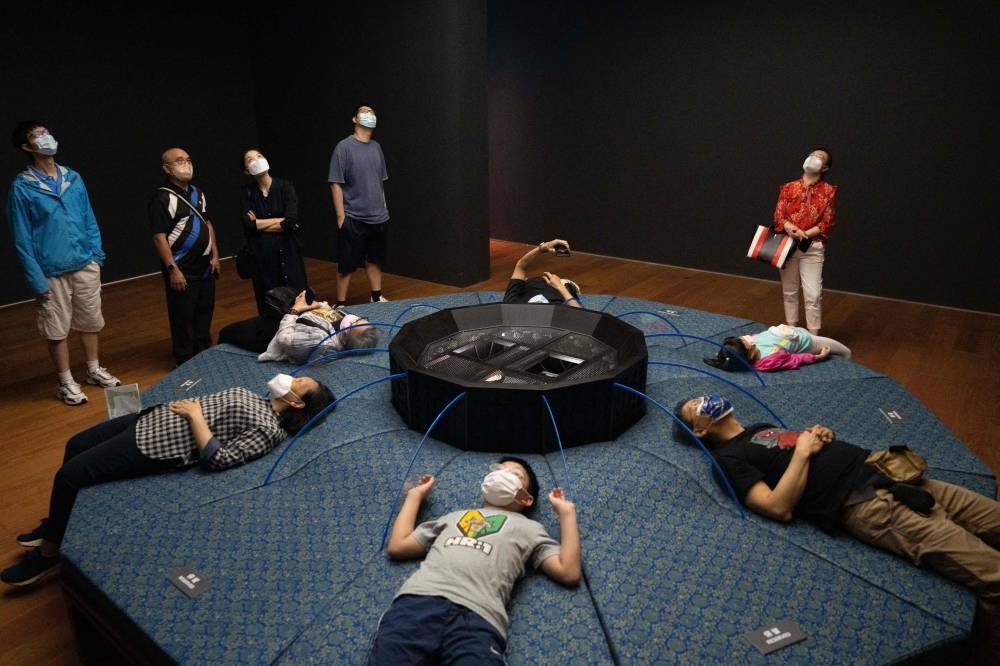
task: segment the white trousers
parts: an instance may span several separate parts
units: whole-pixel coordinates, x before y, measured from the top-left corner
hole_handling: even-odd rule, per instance
[[[779,271],[781,279],[786,323],[797,326],[799,317],[799,300],[800,284],[805,307],[806,327],[812,331],[821,329],[822,272],[825,253],[824,242],[815,240],[804,254],[796,250],[786,262],[785,267]]]

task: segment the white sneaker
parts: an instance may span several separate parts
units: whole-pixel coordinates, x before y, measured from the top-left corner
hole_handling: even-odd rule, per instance
[[[370,302],[373,303],[379,302],[383,303],[385,302],[389,302],[389,299],[385,298],[385,297],[380,295],[379,299],[376,301],[373,297]]]
[[[104,388],[118,386],[121,384],[120,380],[116,377],[110,374],[106,368],[102,367],[98,367],[95,371],[88,370],[86,380],[88,384],[99,386]]]
[[[59,384],[56,395],[60,399],[68,405],[75,406],[87,403],[89,398],[82,392],[80,385],[75,382],[65,384]]]

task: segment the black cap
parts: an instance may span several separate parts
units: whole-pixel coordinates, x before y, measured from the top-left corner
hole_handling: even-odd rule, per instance
[[[747,365],[741,355],[735,350],[727,345],[722,347],[715,356],[703,358],[704,362],[709,365],[723,370],[727,372],[742,371],[747,369]]]

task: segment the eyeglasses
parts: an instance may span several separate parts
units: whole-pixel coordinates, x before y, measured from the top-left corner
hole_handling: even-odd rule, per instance
[[[178,158],[172,161],[164,161],[164,165],[175,166],[182,166],[186,164],[193,164],[192,159],[188,157],[189,158]]]

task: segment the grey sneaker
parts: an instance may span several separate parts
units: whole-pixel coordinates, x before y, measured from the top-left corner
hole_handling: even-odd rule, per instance
[[[373,297],[370,302],[373,303],[379,302],[382,303],[389,302],[389,299],[385,298],[384,296],[380,296],[378,300],[376,301]]]
[[[87,403],[89,398],[83,393],[79,384],[75,382],[65,384],[59,384],[56,395],[60,399],[68,405],[75,406]]]
[[[99,367],[93,371],[88,370],[86,380],[88,384],[99,386],[103,388],[118,386],[121,384],[120,380],[116,377],[110,374],[105,367]]]

